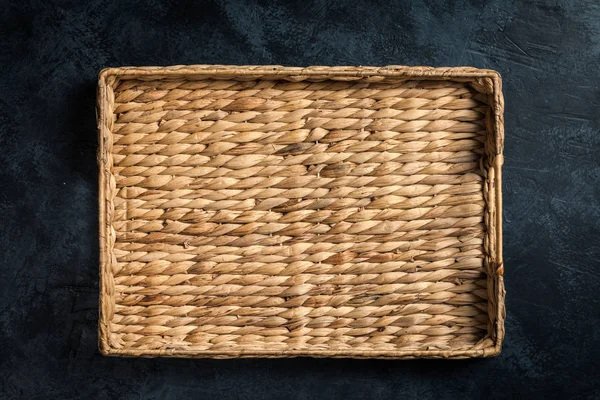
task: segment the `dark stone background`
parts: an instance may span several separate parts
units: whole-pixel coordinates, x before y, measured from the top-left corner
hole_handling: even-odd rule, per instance
[[[21,1],[0,1],[0,398],[54,399],[101,398],[173,399],[178,398],[297,398],[301,399],[356,398],[499,398],[543,396],[547,398],[600,398],[600,84],[600,4],[596,1],[425,1],[305,1],[278,3],[263,1]],[[503,75],[506,104],[506,154],[504,194],[507,304],[506,339],[502,355],[493,359],[456,361],[434,360],[400,361],[311,359],[257,360],[118,359],[99,356],[96,343],[98,273],[95,90],[97,72],[106,66],[196,64],[377,65],[395,64],[449,66],[468,65],[499,70]]]

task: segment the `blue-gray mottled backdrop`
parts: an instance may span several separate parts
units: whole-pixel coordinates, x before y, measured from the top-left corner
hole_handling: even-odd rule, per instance
[[[242,399],[295,398],[303,399],[354,398],[502,398],[511,397],[600,398],[600,23],[600,3],[594,0],[550,1],[482,0],[460,1],[305,1],[279,3],[267,1],[8,1],[0,3],[0,397],[36,399],[121,398],[165,399],[188,398]],[[98,273],[95,90],[97,72],[106,66],[194,64],[377,65],[396,64],[445,66],[468,65],[499,70],[503,75],[506,102],[505,249],[508,318],[504,351],[496,359],[456,361],[311,360],[228,360],[123,359],[100,357],[96,345]]]

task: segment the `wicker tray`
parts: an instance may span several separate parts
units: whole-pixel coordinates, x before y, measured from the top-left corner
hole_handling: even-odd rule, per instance
[[[100,72],[98,97],[101,276],[99,339],[101,352],[109,355],[199,357],[366,357],[389,358],[439,357],[450,358],[483,357],[499,354],[504,333],[504,299],[501,221],[501,173],[503,141],[503,102],[500,76],[494,71],[469,68],[379,67],[178,66],[162,68],[111,68]]]

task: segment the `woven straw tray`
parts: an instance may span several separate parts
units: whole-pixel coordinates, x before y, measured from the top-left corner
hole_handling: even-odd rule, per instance
[[[384,67],[345,67],[197,66],[108,68],[100,73],[98,90],[100,247],[100,351],[106,355],[197,357],[295,357],[459,358],[492,356],[499,353],[505,329],[501,220],[501,166],[503,162],[503,101],[500,76],[493,71],[470,68]]]

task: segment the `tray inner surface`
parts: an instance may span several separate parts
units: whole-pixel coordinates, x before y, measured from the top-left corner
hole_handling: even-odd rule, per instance
[[[454,81],[414,81],[368,82],[186,79],[144,80],[122,80],[115,89],[112,154],[116,193],[111,224],[117,234],[113,252],[114,308],[110,336],[114,348],[147,350],[242,351],[334,350],[341,353],[365,350],[456,350],[490,346],[485,256],[484,185],[487,97],[466,83]]]

